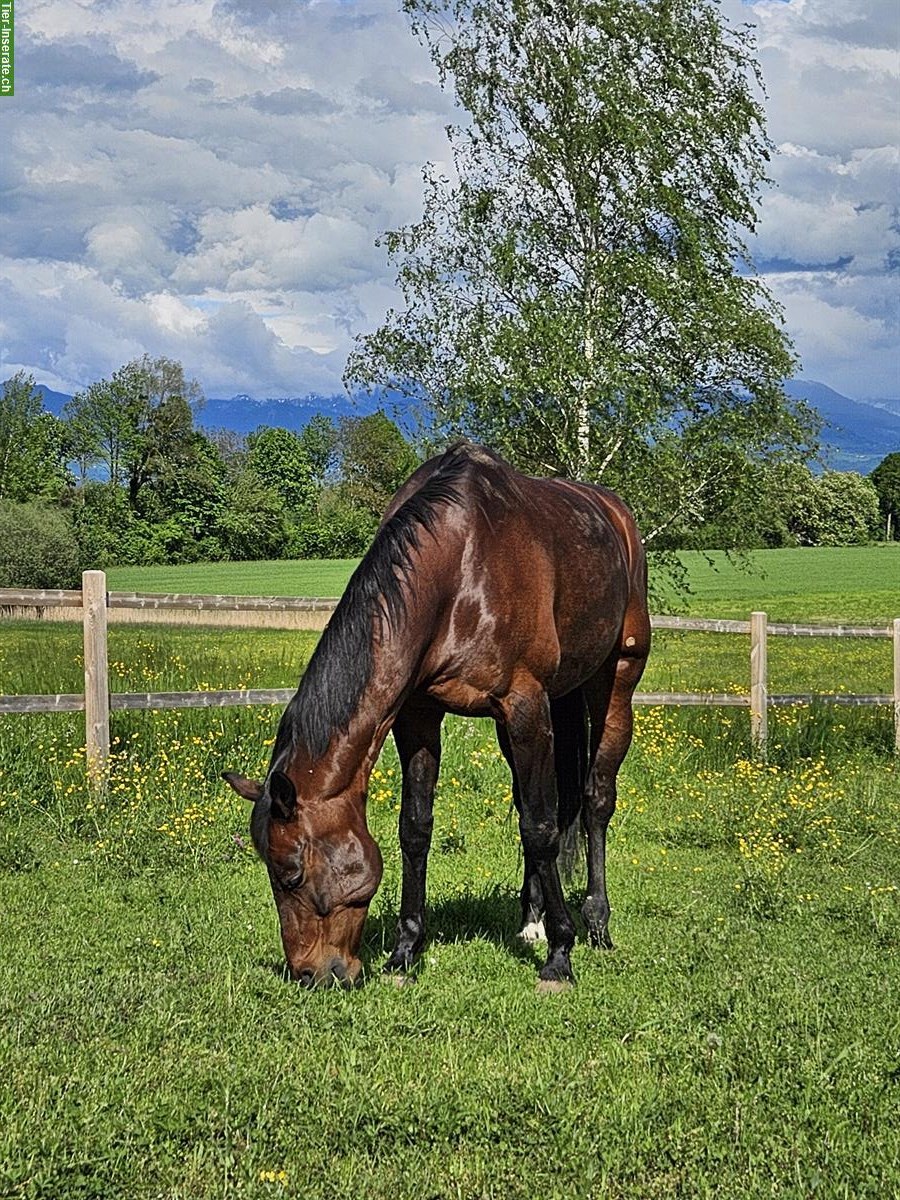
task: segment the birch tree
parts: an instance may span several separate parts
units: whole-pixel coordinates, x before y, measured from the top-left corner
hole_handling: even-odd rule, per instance
[[[453,91],[461,118],[448,129],[454,167],[452,178],[426,167],[422,220],[384,235],[402,300],[374,333],[360,338],[348,361],[345,382],[353,389],[393,388],[424,409],[437,436],[464,433],[487,442],[528,471],[600,480],[619,490],[636,509],[649,542],[665,530],[699,522],[748,465],[810,456],[817,426],[811,412],[785,396],[781,385],[795,364],[780,312],[750,264],[747,247],[770,153],[751,31],[729,26],[712,0],[405,0],[413,31],[427,46],[444,86]]]

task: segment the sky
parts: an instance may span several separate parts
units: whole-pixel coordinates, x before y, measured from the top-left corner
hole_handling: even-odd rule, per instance
[[[354,336],[376,328],[396,297],[393,271],[376,242],[380,234],[421,216],[423,164],[449,165],[445,127],[455,113],[394,0],[33,0],[16,6],[16,94],[0,100],[4,136],[0,167],[0,378],[24,368],[53,390],[75,392],[144,353],[178,359],[209,396],[335,394]],[[723,12],[734,23],[753,23],[766,84],[769,135],[778,147],[751,248],[757,268],[784,309],[786,325],[802,361],[801,373],[856,399],[900,397],[900,218],[898,42],[900,8],[894,0],[723,0]]]

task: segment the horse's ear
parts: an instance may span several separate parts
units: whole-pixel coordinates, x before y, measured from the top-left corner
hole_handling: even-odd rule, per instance
[[[279,770],[273,770],[268,777],[268,790],[271,802],[273,816],[285,820],[290,820],[293,816],[296,808],[297,796],[294,784],[286,774]]]
[[[224,772],[221,777],[243,798],[254,803],[260,799],[263,793],[263,784],[257,781],[251,780],[233,772]]]

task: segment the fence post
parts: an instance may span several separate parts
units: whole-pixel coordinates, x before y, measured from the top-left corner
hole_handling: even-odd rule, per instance
[[[750,626],[751,641],[750,656],[751,689],[750,700],[751,738],[757,756],[766,759],[768,690],[767,685],[767,613],[756,611],[751,613]]]
[[[82,581],[86,755],[89,779],[96,783],[102,779],[110,747],[106,577],[103,571],[91,570],[83,572]]]
[[[893,685],[894,719],[895,751],[900,754],[900,618],[895,618],[893,622]]]

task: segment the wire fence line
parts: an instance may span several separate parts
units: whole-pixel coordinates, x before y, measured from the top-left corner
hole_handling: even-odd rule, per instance
[[[652,616],[653,629],[689,632],[750,635],[749,690],[746,694],[638,692],[634,703],[644,706],[721,706],[750,708],[752,740],[759,755],[765,755],[769,708],[817,702],[853,706],[893,706],[895,747],[900,753],[900,617],[883,626],[830,625],[769,623],[765,612],[756,611],[746,620]],[[85,712],[86,756],[93,770],[101,768],[110,751],[110,711],[286,704],[296,688],[148,693],[110,693],[108,664],[108,624],[110,611],[127,610],[152,623],[162,613],[182,613],[186,622],[201,624],[212,614],[247,613],[251,625],[255,614],[311,614],[322,629],[339,601],[333,598],[162,595],[107,591],[104,571],[85,571],[81,590],[44,590],[0,589],[0,614],[13,619],[43,614],[46,609],[72,610],[81,615],[84,641],[84,693],[0,696],[0,713]],[[771,694],[768,689],[767,644],[769,636],[887,639],[893,642],[893,691],[885,694]]]

